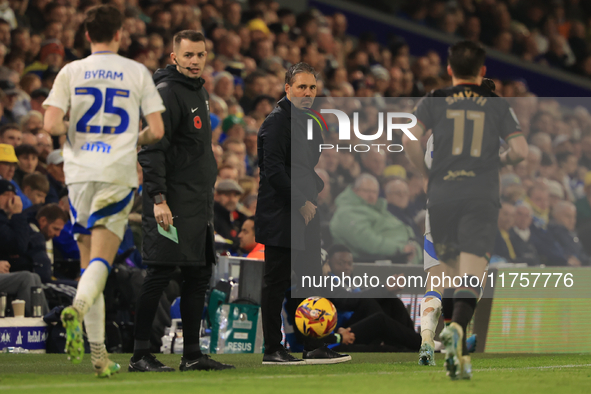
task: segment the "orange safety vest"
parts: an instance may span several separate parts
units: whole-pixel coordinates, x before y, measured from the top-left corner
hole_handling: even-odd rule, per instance
[[[247,256],[247,258],[251,258],[260,260],[264,260],[264,256],[265,246],[264,244],[257,243],[255,247]]]

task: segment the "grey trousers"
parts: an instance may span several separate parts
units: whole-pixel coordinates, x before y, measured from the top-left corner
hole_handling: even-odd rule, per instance
[[[31,304],[31,287],[38,286],[43,286],[40,278],[37,274],[27,271],[20,271],[18,272],[4,274],[0,274],[0,292],[4,292],[12,296],[25,301],[25,316],[29,317],[32,315]],[[43,292],[42,293],[42,304],[43,314],[48,313],[48,305]]]

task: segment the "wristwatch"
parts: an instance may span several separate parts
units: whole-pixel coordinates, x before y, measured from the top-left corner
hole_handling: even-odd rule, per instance
[[[160,193],[156,195],[155,195],[153,199],[155,204],[158,205],[162,203],[166,202],[166,198],[164,194]]]

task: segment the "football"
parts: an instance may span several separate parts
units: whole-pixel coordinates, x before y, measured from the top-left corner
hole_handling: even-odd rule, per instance
[[[302,302],[298,307],[295,314],[295,321],[298,328],[304,335],[317,338],[321,338],[331,333],[337,325],[337,312],[335,307],[328,299],[319,297],[309,297]]]

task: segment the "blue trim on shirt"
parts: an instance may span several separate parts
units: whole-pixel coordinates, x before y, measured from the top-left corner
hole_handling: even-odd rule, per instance
[[[433,243],[427,239],[426,235],[424,238],[424,249],[427,254],[431,257],[437,260],[438,260],[434,247]]]

